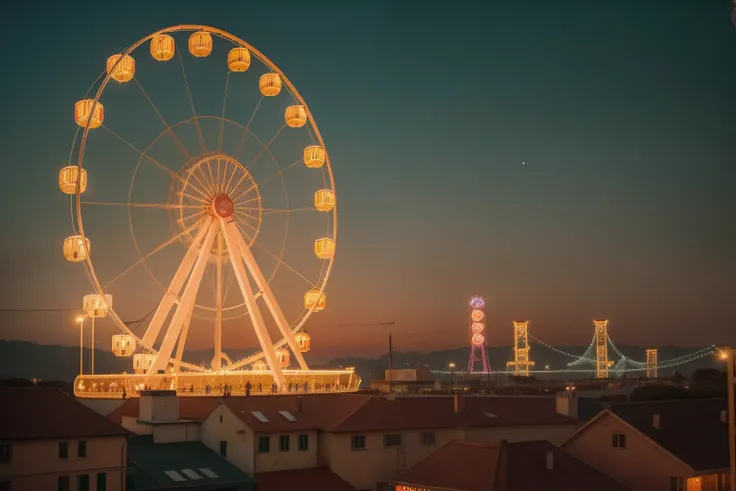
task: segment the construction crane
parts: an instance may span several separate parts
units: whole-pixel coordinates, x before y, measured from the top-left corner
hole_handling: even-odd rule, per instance
[[[395,325],[396,323],[392,321],[388,322],[368,323],[342,323],[337,326],[339,327],[379,327],[386,326]]]

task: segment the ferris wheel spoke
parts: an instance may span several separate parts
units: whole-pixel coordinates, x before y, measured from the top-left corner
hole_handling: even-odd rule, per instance
[[[134,150],[142,157],[144,157],[165,172],[169,174],[172,178],[177,179],[181,181],[182,178],[175,172],[171,169],[161,163],[157,160],[153,158],[145,152],[141,150],[137,147],[105,125],[100,126]]]
[[[183,223],[194,218],[201,218],[207,215],[207,210],[203,210],[199,212],[198,213],[189,215],[184,217],[181,217],[178,221],[182,222]]]
[[[148,253],[133,264],[124,270],[104,285],[102,289],[105,290],[118,280],[137,266],[143,263],[157,253],[164,249],[168,246],[180,240],[181,238],[190,233],[200,226],[200,223],[194,223],[193,225],[168,238],[164,241],[155,247]]]
[[[252,225],[246,222],[241,218],[238,222],[239,226],[241,224],[251,229],[254,233],[258,234],[258,229]],[[240,212],[236,212],[239,216],[243,216],[244,215]]]
[[[188,82],[182,56],[181,55],[181,50],[177,50],[177,52],[180,63],[181,68],[184,81],[187,91],[191,108],[198,137],[200,142],[202,154],[206,152],[206,147],[203,134],[201,128],[195,108],[191,91]]]
[[[270,146],[277,138],[287,126],[285,123],[281,127],[271,139],[259,152],[251,161],[245,169],[249,172],[253,166],[263,154],[264,152],[268,150]]]
[[[192,157],[189,152],[181,141],[176,135],[172,127],[169,125],[148,94],[144,89],[140,83],[137,78],[134,77],[133,80],[139,88],[144,96],[148,101],[165,127],[166,127],[167,131],[171,136],[174,142],[182,153],[186,161]]]
[[[205,200],[210,201],[210,194],[207,193],[211,191],[208,185],[191,169],[186,172],[187,178],[184,182],[186,183],[185,187],[191,187],[201,195]],[[203,189],[196,186],[191,182],[191,178],[195,179]]]
[[[276,172],[268,176],[260,181],[260,185],[262,185],[267,182],[271,179],[280,175],[283,175],[286,171],[295,167],[299,164],[303,162],[303,158],[301,158],[288,166],[282,169],[280,169]]]
[[[256,241],[253,245],[261,249],[275,259],[281,264],[289,269],[294,273],[301,278],[306,282],[313,288],[318,288],[317,284],[316,284],[309,279],[303,274],[286,262],[280,257],[275,254],[268,249],[263,246]]]
[[[228,190],[228,193],[233,195],[233,202],[237,205],[243,203],[241,199],[245,197],[252,191],[257,190],[258,186],[257,184],[253,184],[245,190],[238,193],[234,193],[234,192],[242,182],[246,178],[248,174],[244,174],[238,182],[233,188]],[[252,201],[257,200],[260,198],[256,197],[249,200]]]
[[[317,209],[313,207],[304,207],[302,208],[285,209],[269,208],[262,208],[262,214],[288,213],[306,211],[317,211]]]
[[[221,116],[220,121],[220,129],[217,148],[219,153],[221,151],[223,142],[224,124],[224,119],[226,108],[227,97],[229,84],[229,80],[231,72],[228,67],[226,81],[223,99]],[[219,167],[219,160],[218,165]]]
[[[250,126],[263,100],[264,96],[262,95],[259,100],[245,127],[236,147],[236,148],[232,155],[236,158],[241,149],[247,135]]]
[[[88,201],[82,201],[81,205],[92,205],[115,206],[151,208],[169,209],[202,208],[202,206],[196,205],[182,205],[163,203],[139,203],[117,202]]]

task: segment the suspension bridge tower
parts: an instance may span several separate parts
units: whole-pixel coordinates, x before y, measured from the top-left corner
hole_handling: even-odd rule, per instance
[[[658,353],[657,349],[646,349],[646,378],[656,379],[658,375],[657,373],[658,369]]]
[[[608,359],[608,336],[607,331],[608,319],[598,319],[594,321],[595,329],[596,366],[596,370],[595,377],[599,379],[609,378],[609,368],[613,365],[613,361]]]
[[[523,376],[528,377],[530,374],[530,369],[535,363],[529,359],[530,348],[528,342],[528,321],[513,321],[514,333],[514,361],[507,362],[507,369],[513,368],[514,376]]]
[[[470,311],[471,351],[470,355],[468,373],[485,373],[489,372],[489,367],[486,350],[485,327],[485,313],[484,309],[485,305],[481,297],[477,296],[470,300]],[[477,371],[476,366],[480,363],[481,369]]]

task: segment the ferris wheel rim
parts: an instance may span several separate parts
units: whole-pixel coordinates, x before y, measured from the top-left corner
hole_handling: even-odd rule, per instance
[[[280,68],[251,44],[225,30],[198,24],[182,24],[158,30],[140,39],[120,53],[120,57],[104,77],[95,94],[94,100],[90,108],[90,114],[94,113],[114,71],[125,57],[156,36],[169,33],[193,31],[203,31],[217,36],[246,49],[262,63],[279,75],[283,84],[291,95],[304,109],[309,124],[314,132],[313,138],[324,150],[324,163],[327,167],[330,189],[335,192],[335,180],[331,162],[331,158],[315,120],[305,100]],[[141,338],[121,320],[115,309],[111,307],[108,314],[120,330],[136,339],[138,346],[150,353],[157,354],[159,350],[142,342]],[[77,232],[84,242],[87,238],[84,230],[84,226],[80,194],[81,179],[76,182],[75,192],[72,196],[75,202],[73,217],[76,221]],[[105,295],[103,286],[97,275],[93,264],[91,251],[87,251],[84,263],[88,276],[98,295]],[[82,172],[87,141],[93,118],[88,118],[80,138],[77,161],[78,174]],[[294,333],[298,332],[315,311],[316,303],[309,308],[304,308],[290,329]],[[231,364],[222,369],[234,370],[265,357],[265,353],[262,351]],[[316,287],[323,294],[334,263],[334,256],[326,260],[326,268]],[[332,225],[332,239],[336,247],[337,241],[337,218],[338,204],[336,199],[330,213]],[[200,372],[207,371],[206,368],[179,360],[178,367]],[[285,336],[272,344],[276,350],[288,343]],[[177,361],[171,356],[168,363]],[[75,152],[73,144],[71,152]]]

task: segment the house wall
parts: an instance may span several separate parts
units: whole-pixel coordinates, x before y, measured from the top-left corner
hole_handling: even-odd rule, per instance
[[[77,475],[89,475],[90,491],[96,491],[97,473],[106,473],[107,491],[123,491],[125,487],[126,450],[124,437],[86,439],[86,457],[77,457],[78,439],[60,440],[40,440],[12,442],[12,461],[8,463],[0,463],[0,481],[10,481],[12,491],[29,491],[54,490],[58,488],[58,477],[68,475],[70,482],[70,491],[77,491]],[[58,458],[59,441],[69,441],[68,459]]]
[[[320,464],[327,464],[333,472],[359,490],[375,489],[378,482],[387,482],[396,478],[398,474],[415,465],[443,445],[454,439],[464,439],[465,431],[444,429],[427,431],[435,431],[435,445],[422,445],[421,436],[423,430],[364,433],[366,440],[366,450],[351,450],[351,439],[354,434],[338,433],[323,433],[320,439]],[[384,434],[401,434],[401,445],[397,447],[384,447]]]
[[[319,443],[317,431],[299,431],[287,433],[255,435],[255,472],[263,472],[281,470],[308,468],[318,466]],[[270,439],[270,448],[268,453],[259,453],[259,447],[258,440],[261,435]],[[298,435],[303,434],[308,435],[308,450],[304,451],[298,451]],[[282,435],[288,435],[290,439],[290,444],[289,451],[280,451],[280,444],[279,437]]]
[[[156,444],[191,441],[199,441],[200,437],[199,424],[195,423],[170,423],[172,424],[152,425],[153,431],[153,441]]]
[[[200,437],[202,442],[211,449],[219,454],[221,441],[227,441],[227,452],[226,459],[243,471],[250,474],[254,473],[254,446],[253,433],[225,404],[220,404],[205,420],[200,427]]]
[[[138,416],[122,416],[121,421],[121,426],[138,435],[144,435],[153,433],[153,427],[149,425],[145,425],[138,423]]]
[[[510,442],[538,440],[546,440],[556,445],[560,445],[570,437],[580,427],[579,423],[573,423],[569,424],[561,424],[526,426],[475,428],[466,430],[466,439],[472,441],[495,442],[502,440],[506,440]]]
[[[564,448],[578,458],[620,482],[635,491],[670,491],[670,477],[686,478],[692,475],[691,468],[671,455],[649,439],[613,415],[604,413],[570,441],[565,444]],[[615,448],[612,444],[612,434],[626,434],[626,448]]]

